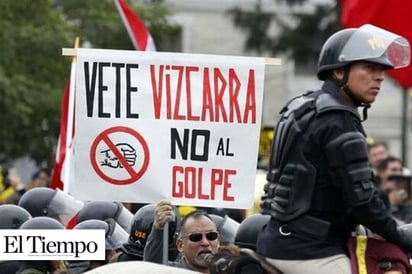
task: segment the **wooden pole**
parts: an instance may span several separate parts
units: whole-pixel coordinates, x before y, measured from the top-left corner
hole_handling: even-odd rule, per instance
[[[75,48],[62,48],[62,55],[65,56],[77,56],[77,49]],[[281,58],[265,58],[265,64],[268,65],[282,65],[282,61]]]
[[[408,167],[409,157],[409,121],[409,89],[403,89],[402,92],[402,116],[401,137],[401,159],[405,167]]]

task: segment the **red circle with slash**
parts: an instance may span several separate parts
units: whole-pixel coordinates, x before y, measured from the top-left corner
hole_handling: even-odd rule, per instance
[[[121,126],[113,127],[103,131],[97,136],[92,145],[90,151],[90,157],[93,168],[95,171],[101,178],[109,183],[116,185],[125,185],[133,183],[139,180],[143,175],[146,171],[148,167],[150,155],[148,146],[145,140],[139,133],[132,129],[127,127]],[[139,170],[135,170],[132,166],[131,167],[123,155],[108,136],[113,133],[124,133],[128,134],[137,139],[137,141],[141,144],[144,154],[144,158],[143,163]],[[130,176],[129,178],[123,179],[119,179],[113,178],[105,174],[103,170],[99,166],[96,158],[97,150],[98,145],[102,142],[106,144],[122,165]]]

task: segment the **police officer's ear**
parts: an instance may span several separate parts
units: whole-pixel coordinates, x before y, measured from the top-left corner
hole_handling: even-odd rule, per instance
[[[338,68],[332,71],[332,75],[334,79],[339,81],[343,80],[344,76],[344,68],[342,67],[340,68]]]

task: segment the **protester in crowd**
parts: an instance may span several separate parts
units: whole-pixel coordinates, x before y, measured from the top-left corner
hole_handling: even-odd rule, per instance
[[[180,230],[176,243],[177,248],[181,255],[174,261],[168,261],[169,265],[196,271],[203,273],[209,273],[208,265],[205,260],[207,254],[214,254],[218,252],[219,244],[219,234],[216,225],[208,214],[201,210],[196,210],[191,212],[182,219]],[[166,223],[175,218],[176,212],[175,208],[169,201],[163,200],[156,205],[153,228],[148,238],[144,252],[144,260],[158,263],[162,263],[163,229]]]
[[[380,185],[379,186],[380,189],[385,192],[388,187],[388,180],[389,176],[396,175],[401,175],[403,171],[403,168],[402,161],[398,158],[390,155],[385,158],[381,160],[377,166],[377,174],[379,178]]]
[[[271,219],[259,234],[257,242],[257,252],[284,273],[351,274],[351,265],[348,255],[347,242],[355,225],[362,224],[371,230],[408,251],[412,251],[412,238],[406,237],[375,190],[368,154],[364,131],[361,121],[367,119],[367,110],[375,100],[384,79],[385,70],[407,66],[410,58],[410,47],[406,39],[383,29],[370,25],[365,25],[360,27],[341,30],[332,35],[323,46],[319,57],[317,77],[324,82],[320,90],[306,93],[293,99],[282,109],[280,119],[276,127],[265,188],[265,193],[262,198],[262,212],[271,215]],[[363,110],[362,115],[358,114],[358,107]]]
[[[26,191],[36,187],[49,187],[50,185],[50,173],[49,169],[45,168],[39,168],[32,176],[30,181],[27,183],[26,188],[25,186]]]
[[[180,255],[176,245],[176,241],[181,225],[181,217],[176,206],[172,206],[169,201],[164,200],[156,204],[153,204],[155,208],[152,214],[153,222],[151,227],[150,232],[146,239],[144,250],[144,259],[149,257],[149,261],[153,262],[162,263],[164,259],[162,253],[164,253],[163,247],[163,243],[164,231],[164,227],[166,223],[168,228],[167,233],[167,258],[171,261],[175,261]],[[152,242],[148,249],[149,255],[150,256],[146,257],[146,245],[147,247],[150,237]],[[154,236],[150,236],[154,232],[157,234]],[[160,215],[162,217],[159,219]]]
[[[411,175],[402,174],[398,174],[389,176],[388,181],[389,186],[387,190],[392,213],[394,217],[401,221],[405,223],[412,223],[412,209],[411,186]]]
[[[30,181],[26,184],[25,186],[20,177],[13,168],[7,170],[5,178],[6,185],[10,185],[9,186],[6,191],[3,192],[3,198],[6,197],[5,203],[18,204],[18,202],[21,197],[26,191],[31,189],[35,187],[49,187],[50,179],[50,174],[47,168],[41,168],[34,173]]]
[[[384,202],[387,207],[390,207],[389,196],[390,189],[394,188],[393,182],[389,182],[388,178],[393,175],[398,175],[402,174],[403,170],[402,163],[400,159],[396,157],[392,156],[387,156],[386,158],[382,159],[379,163],[377,167],[377,173],[375,176],[375,186],[381,198]]]
[[[17,204],[19,198],[24,192],[24,185],[21,180],[14,168],[5,168],[0,165],[0,204],[9,203],[13,204]]]
[[[379,163],[384,159],[388,157],[390,153],[387,144],[384,142],[374,141],[368,144],[368,155],[369,161],[373,171],[376,173],[378,168]]]

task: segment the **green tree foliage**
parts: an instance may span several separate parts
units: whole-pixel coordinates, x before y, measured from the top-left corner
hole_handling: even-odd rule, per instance
[[[71,31],[64,23],[61,12],[51,9],[49,0],[21,0],[19,1],[0,1],[0,27],[1,31],[0,40],[0,107],[2,111],[0,118],[0,153],[10,158],[27,154],[38,160],[49,157],[51,148],[56,142],[52,140],[57,137],[59,119],[60,95],[64,85],[68,70],[68,60],[61,57],[61,48],[70,44]]]
[[[52,164],[56,147],[60,124],[60,104],[62,93],[70,72],[70,58],[62,56],[62,48],[71,48],[77,35],[82,43],[87,43],[87,46],[95,48],[121,49],[132,50],[133,47],[113,0],[19,0],[17,1],[0,1],[0,107],[2,111],[0,118],[0,157],[8,159],[14,159],[20,156],[29,155],[39,163]],[[160,0],[132,2],[139,5],[135,9],[136,13],[146,22],[156,42],[158,49],[168,48],[167,38],[173,35],[178,29],[167,21],[168,12]]]
[[[83,42],[91,43],[91,46],[95,48],[116,49],[134,49],[133,45],[116,7],[113,0],[55,0],[58,5],[62,10],[68,22],[72,25]],[[177,26],[171,24],[166,20],[169,13],[168,9],[163,4],[163,0],[139,0],[132,3],[140,3],[134,9],[141,19],[145,22],[151,33],[156,44],[158,50],[168,50],[170,46],[168,42],[175,35],[178,30]],[[126,1],[131,6],[131,1]]]
[[[229,12],[233,17],[234,24],[247,33],[247,39],[245,45],[245,50],[254,50],[261,54],[266,53],[274,55],[284,54],[294,60],[297,66],[314,68],[321,48],[323,43],[332,33],[341,28],[339,19],[340,17],[340,8],[339,1],[336,3],[330,2],[320,5],[315,6],[313,13],[304,12],[297,7],[302,4],[310,1],[304,0],[274,0],[279,4],[286,4],[293,8],[288,16],[278,13],[269,13],[264,11],[259,1],[253,11],[246,11],[239,8],[234,9]],[[274,24],[278,30],[274,33],[270,33],[272,24]]]

